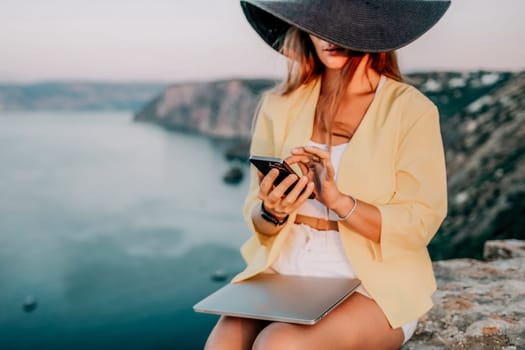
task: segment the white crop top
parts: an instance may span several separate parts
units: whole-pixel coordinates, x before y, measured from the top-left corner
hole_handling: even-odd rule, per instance
[[[338,215],[316,199],[309,199],[298,209],[298,214],[314,217],[337,221],[338,219]],[[332,146],[331,151],[331,161],[337,178],[338,171],[343,154],[347,147],[348,143]],[[307,145],[317,147],[326,150],[328,145],[320,144],[310,140]],[[382,75],[375,92],[375,96],[386,81],[386,77]]]

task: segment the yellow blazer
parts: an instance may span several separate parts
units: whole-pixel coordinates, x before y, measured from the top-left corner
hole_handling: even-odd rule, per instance
[[[343,155],[337,178],[337,185],[340,191],[377,206],[382,218],[380,244],[375,243],[350,229],[345,223],[339,223],[339,230],[346,253],[356,274],[366,289],[382,309],[394,329],[421,316],[432,307],[431,296],[436,286],[430,258],[426,247],[437,231],[446,214],[447,206],[447,192],[444,153],[440,131],[438,110],[432,102],[412,86],[388,78],[375,97]],[[320,91],[321,79],[319,78],[284,97],[269,92],[264,96],[255,125],[250,154],[284,158],[289,156],[292,148],[305,145],[311,137],[314,119],[314,113]],[[254,205],[261,205],[257,197],[259,182],[256,171],[252,168],[250,178],[251,183],[244,207],[244,216],[254,235],[240,249],[248,266],[232,280],[237,282],[251,277],[266,270],[277,258],[294,222],[295,214],[292,214],[278,235],[268,236],[257,232],[251,220],[251,213]]]

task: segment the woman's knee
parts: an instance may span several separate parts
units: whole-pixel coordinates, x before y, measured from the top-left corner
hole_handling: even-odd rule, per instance
[[[234,317],[223,316],[219,320],[208,337],[205,347],[206,350],[235,349],[250,349],[254,340],[258,333],[266,324],[264,321],[254,320]]]
[[[271,324],[262,330],[257,337],[253,345],[253,350],[287,349],[288,350],[301,349],[301,350],[305,349],[303,338],[301,335],[301,326],[283,323],[276,323]]]
[[[212,330],[209,336],[205,345],[205,349],[209,350],[214,349],[226,349],[227,344],[229,343],[229,339],[226,339],[231,335],[236,334],[235,329],[238,328],[238,321],[232,318],[228,317],[221,317],[216,324]]]

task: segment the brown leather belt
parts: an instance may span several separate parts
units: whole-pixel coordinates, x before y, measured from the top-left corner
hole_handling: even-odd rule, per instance
[[[305,224],[317,230],[331,230],[338,231],[338,225],[337,221],[328,220],[320,218],[312,217],[298,214],[296,217],[294,222],[297,224]]]

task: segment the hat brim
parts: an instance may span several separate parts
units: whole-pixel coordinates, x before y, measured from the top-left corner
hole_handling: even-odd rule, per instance
[[[289,0],[241,0],[242,9],[248,21],[265,42],[277,51],[281,49],[285,33],[292,26],[342,47],[356,51],[371,52],[393,51],[409,44],[421,36],[436,24],[450,6],[450,0],[308,0],[300,2]]]

